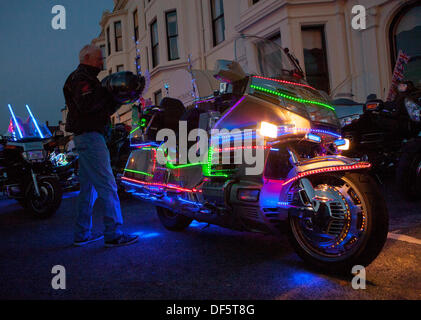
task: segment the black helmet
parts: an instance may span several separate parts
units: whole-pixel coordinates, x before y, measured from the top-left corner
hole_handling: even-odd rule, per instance
[[[111,93],[115,101],[121,104],[125,104],[132,103],[139,99],[143,92],[145,88],[145,79],[143,76],[139,76],[127,71],[124,71],[111,74],[102,80],[101,84],[107,91]]]

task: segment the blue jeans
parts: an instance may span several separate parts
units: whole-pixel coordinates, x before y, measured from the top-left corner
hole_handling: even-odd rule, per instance
[[[77,210],[78,214],[76,222],[75,241],[81,241],[90,236],[92,227],[92,215],[94,210],[102,213],[105,228],[104,235],[105,241],[111,241],[119,237],[123,233],[120,229],[123,222],[121,212],[120,203],[117,192],[117,187],[111,167],[109,151],[106,145],[104,137],[100,133],[94,132],[89,132],[74,137],[75,146],[79,156],[79,169],[80,191]]]

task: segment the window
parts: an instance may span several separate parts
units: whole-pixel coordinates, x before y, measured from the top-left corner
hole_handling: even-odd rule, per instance
[[[162,92],[163,91],[159,90],[155,92],[154,95],[155,104],[157,107],[160,103],[162,99]]]
[[[167,37],[168,55],[168,59],[169,61],[179,59],[178,46],[178,34],[177,19],[177,15],[176,11],[166,12]]]
[[[159,63],[159,48],[158,29],[157,22],[156,20],[150,25],[151,37],[151,41],[152,61],[152,67],[154,67],[158,65]]]
[[[109,75],[113,74],[112,73],[112,69],[109,70]]]
[[[104,45],[100,45],[100,47],[102,55],[103,62],[103,66],[102,70],[106,70],[106,46]]]
[[[261,0],[252,0],[252,5],[253,5],[259,2]]]
[[[117,72],[125,71],[124,70],[124,65],[118,65],[117,68]]]
[[[108,57],[111,53],[111,49],[110,34],[110,28],[108,27],[106,32],[107,34],[107,43],[108,53]]]
[[[307,81],[313,86],[318,89],[329,93],[330,89],[328,72],[326,48],[324,30],[324,26],[302,26],[302,35],[304,54],[304,61]]]
[[[413,2],[402,8],[392,22],[390,32],[392,68],[394,68],[399,51],[401,50],[410,57],[409,61],[404,67],[404,71],[403,75],[405,80],[410,80],[416,85],[421,85],[421,43],[419,40],[421,36],[421,10],[421,4]],[[416,42],[415,39],[419,39]]]
[[[133,14],[133,19],[134,31],[134,35],[135,41],[138,41],[139,37],[139,29],[138,16],[138,12],[136,9]]]
[[[213,37],[213,45],[215,46],[224,41],[225,39],[225,28],[224,15],[223,0],[211,0],[212,23]]]
[[[116,52],[118,52],[123,50],[123,46],[122,29],[121,21],[119,21],[114,23],[115,39],[115,48]]]

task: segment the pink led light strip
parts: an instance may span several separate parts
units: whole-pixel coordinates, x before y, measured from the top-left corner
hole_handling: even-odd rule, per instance
[[[294,181],[309,175],[328,172],[341,171],[350,170],[363,169],[370,168],[372,164],[368,163],[361,163],[352,165],[337,166],[320,169],[311,170],[304,172],[299,173],[299,174],[292,178],[282,183],[283,186],[288,184]]]
[[[268,146],[243,146],[239,147],[234,147],[220,148],[216,148],[214,149],[214,153],[227,152],[227,151],[242,150],[246,150],[265,149],[269,149],[272,147]]]
[[[138,180],[132,179],[126,177],[122,177],[121,179],[135,184],[145,185],[146,186],[159,187],[177,190],[177,191],[188,192],[197,192],[201,193],[202,191],[194,188],[192,189],[183,188],[175,185],[167,184],[163,184],[146,182]]]
[[[303,84],[295,82],[288,81],[284,80],[281,80],[270,78],[258,76],[253,76],[253,78],[256,78],[266,80],[273,81],[285,84],[295,85],[297,86],[306,87],[316,91],[318,90],[308,85]]]

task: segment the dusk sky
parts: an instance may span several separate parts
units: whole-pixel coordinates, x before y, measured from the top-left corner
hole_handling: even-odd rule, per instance
[[[0,41],[1,45],[0,58],[1,69],[0,86],[0,134],[4,133],[7,128],[10,115],[7,107],[9,103],[13,106],[15,113],[25,119],[27,118],[25,104],[29,104],[35,116],[42,122],[49,121],[49,125],[56,125],[61,118],[61,110],[64,106],[64,99],[62,90],[66,77],[78,66],[78,53],[83,46],[99,35],[100,31],[99,23],[104,9],[113,10],[113,0],[63,0],[57,1],[35,0],[0,1]],[[54,16],[51,12],[54,5],[63,5],[66,10],[66,30],[54,30],[50,24]]]

